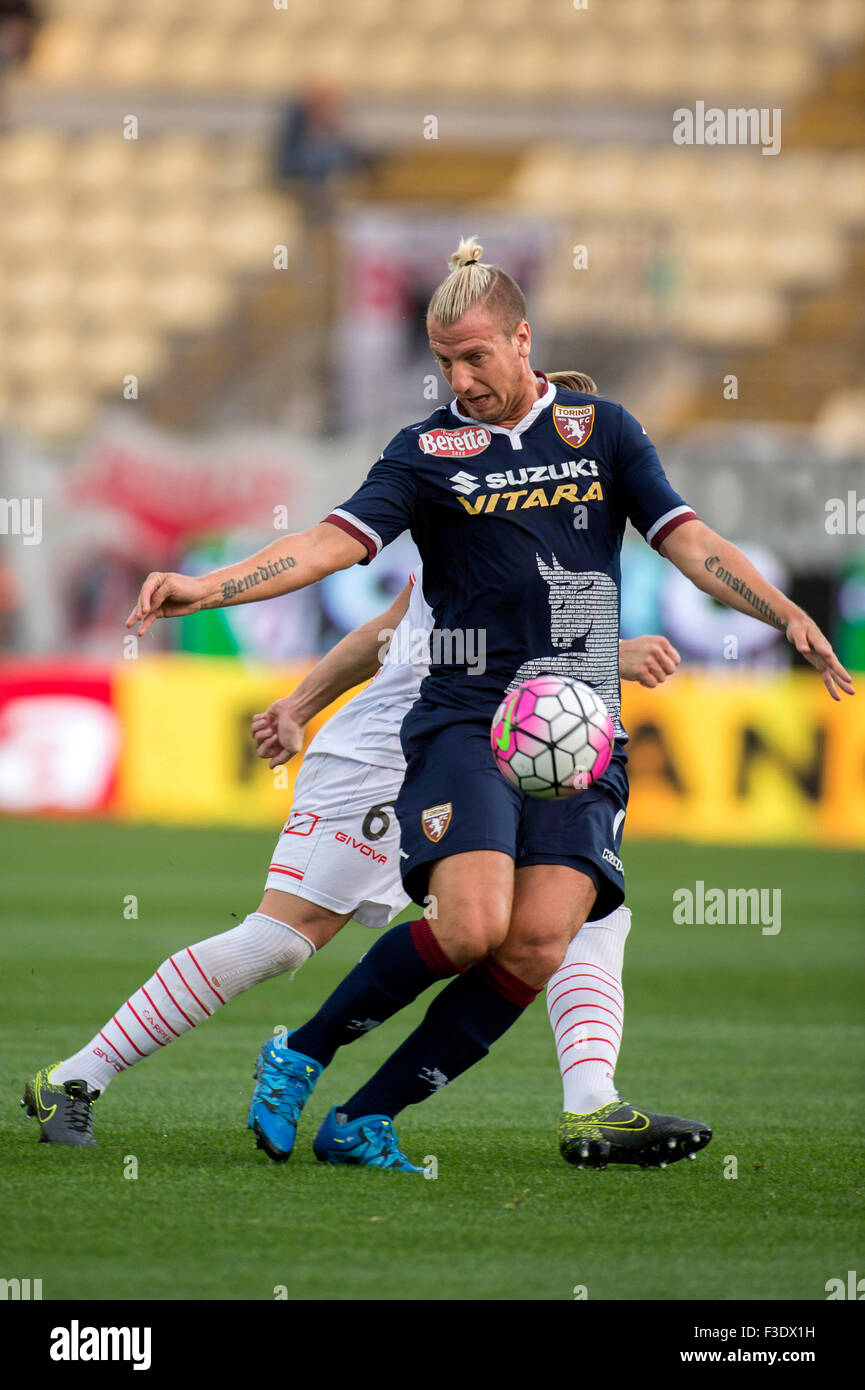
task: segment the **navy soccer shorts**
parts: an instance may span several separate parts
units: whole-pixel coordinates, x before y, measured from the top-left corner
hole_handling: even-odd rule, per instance
[[[599,892],[588,920],[603,919],[625,900],[624,877],[619,852],[628,797],[627,756],[619,744],[609,767],[597,784],[567,799],[546,799],[529,796],[513,788],[496,767],[490,746],[488,720],[461,720],[456,711],[432,711],[420,700],[406,719],[401,736],[408,769],[395,807],[401,829],[401,870],[404,887],[414,902],[423,903],[427,893],[430,864],[440,859],[475,850],[498,850],[513,857],[516,868],[539,864],[564,864],[589,875]],[[441,723],[443,714],[453,722]]]

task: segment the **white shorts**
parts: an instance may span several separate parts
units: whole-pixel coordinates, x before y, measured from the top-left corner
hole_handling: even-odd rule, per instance
[[[400,873],[400,834],[394,806],[402,781],[402,773],[326,753],[307,753],[296,782],[292,809],[272,857],[265,887],[289,892],[339,914],[348,913],[365,926],[382,929],[411,902],[403,888]]]

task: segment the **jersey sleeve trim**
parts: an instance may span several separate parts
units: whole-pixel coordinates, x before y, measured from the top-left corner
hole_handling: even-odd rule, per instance
[[[681,505],[666,513],[656,521],[646,534],[645,540],[656,550],[666,537],[681,524],[692,519],[697,520],[696,514],[688,505]]]
[[[338,527],[361,543],[367,549],[367,558],[358,563],[367,564],[378,555],[383,547],[381,537],[369,526],[341,508],[336,508],[323,519]]]

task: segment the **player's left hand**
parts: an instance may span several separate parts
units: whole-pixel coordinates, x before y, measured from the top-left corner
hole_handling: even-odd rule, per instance
[[[619,667],[621,678],[637,682],[646,687],[653,688],[662,683],[673,673],[681,661],[681,655],[663,635],[644,635],[633,639],[622,640],[619,645]]]
[[[841,691],[854,696],[855,690],[850,675],[840,663],[825,635],[807,614],[801,612],[787,623],[786,634],[787,640],[804,658],[822,674],[823,681],[831,697],[838,702],[841,698]]]
[[[251,730],[258,757],[269,759],[268,765],[272,769],[289,761],[303,746],[305,727],[296,717],[290,697],[284,697],[274,702],[265,712],[254,714],[251,724]]]
[[[133,627],[136,623],[140,624],[136,635],[144,636],[157,620],[161,618],[185,616],[200,611],[205,594],[205,587],[201,579],[177,573],[152,572],[147,577],[142,586],[135,606],[126,621],[126,627]]]

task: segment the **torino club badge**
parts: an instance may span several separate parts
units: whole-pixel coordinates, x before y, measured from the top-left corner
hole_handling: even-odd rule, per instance
[[[560,437],[573,448],[581,448],[589,438],[593,430],[595,405],[571,406],[554,404],[553,409],[554,424]]]
[[[452,803],[444,803],[422,811],[422,825],[426,837],[434,843],[438,843],[447,831],[452,817]]]

